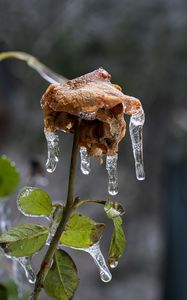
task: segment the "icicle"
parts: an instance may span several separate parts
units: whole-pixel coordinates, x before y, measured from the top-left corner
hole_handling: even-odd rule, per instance
[[[80,151],[81,165],[80,165],[82,173],[85,175],[88,175],[90,172],[91,171],[90,166],[90,158],[87,153],[87,149],[84,147],[80,147]]]
[[[56,133],[47,131],[46,130],[44,131],[47,142],[48,150],[48,159],[46,163],[46,168],[49,173],[51,173],[55,171],[57,164],[57,163],[59,160],[59,149],[58,145],[59,139],[58,135]]]
[[[107,282],[111,281],[112,277],[112,276],[106,264],[105,260],[101,251],[100,248],[99,242],[97,242],[97,243],[88,248],[80,249],[90,254],[94,260],[94,261],[98,267],[100,272],[100,277],[103,282]]]
[[[135,162],[136,176],[138,180],[144,180],[145,178],[144,168],[143,157],[143,151],[142,134],[142,130],[145,119],[144,113],[143,110],[140,110],[136,115],[132,115],[130,119],[130,124],[129,126],[131,139],[132,143],[133,151]]]
[[[12,268],[13,278],[17,286],[19,299],[23,299],[24,298],[25,286],[25,285],[22,279],[22,274],[20,269],[22,268],[19,264],[17,260],[15,259],[13,259],[12,264]]]
[[[109,178],[108,179],[108,191],[110,195],[116,195],[118,192],[118,188],[117,171],[117,165],[118,155],[117,153],[113,156],[107,156],[106,159],[106,170],[107,168]]]
[[[23,268],[25,272],[25,274],[29,282],[29,283],[34,284],[36,280],[36,276],[32,268],[31,264],[30,257],[16,257],[18,258],[14,258]]]
[[[0,204],[0,217],[1,215],[0,224],[0,232],[1,234],[8,230],[9,227],[11,227],[11,223],[10,219],[11,221],[10,214],[10,207],[9,209],[6,205],[6,200],[4,199]]]
[[[86,252],[90,254],[94,260],[95,264],[98,266],[100,274],[100,277],[103,282],[107,282],[111,281],[112,277],[112,276],[106,264],[105,260],[101,251],[100,248],[99,242],[95,243],[95,244],[88,248],[79,248],[71,247],[71,248],[82,251]],[[62,245],[59,245],[59,248],[62,248]]]
[[[7,258],[17,262],[21,265],[25,272],[25,274],[29,282],[30,283],[34,284],[36,280],[36,276],[33,270],[31,265],[31,261],[30,257],[15,257],[10,255],[6,253],[4,253],[5,257],[7,257]]]

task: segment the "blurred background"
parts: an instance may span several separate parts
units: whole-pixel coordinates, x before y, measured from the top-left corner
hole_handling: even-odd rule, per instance
[[[70,79],[91,71],[101,66],[112,74],[112,81],[121,85],[125,93],[141,99],[146,115],[146,122],[144,128],[144,152],[146,179],[143,183],[136,180],[132,150],[128,131],[120,145],[119,156],[119,194],[112,198],[121,202],[127,212],[123,217],[127,241],[126,250],[117,268],[113,272],[113,280],[107,284],[100,282],[97,268],[87,254],[71,252],[78,267],[81,282],[74,300],[101,300],[105,299],[146,300],[187,300],[187,240],[186,236],[187,218],[187,103],[186,99],[187,83],[187,0],[89,0],[23,1],[0,0],[0,51],[25,51],[35,56],[52,69]],[[4,153],[16,162],[22,177],[20,187],[33,181],[33,168],[44,174],[48,180],[48,184],[45,188],[56,202],[66,198],[66,188],[72,135],[60,133],[61,160],[54,174],[45,174],[45,163],[47,155],[47,148],[43,133],[43,123],[40,105],[40,99],[48,85],[36,72],[28,68],[25,63],[13,60],[0,63],[0,153]],[[107,199],[107,175],[104,165],[100,166],[97,161],[92,161],[92,173],[88,176],[83,176],[78,168],[76,192],[80,197]],[[100,245],[106,256],[112,228],[100,207],[89,205],[83,210],[96,220],[108,223],[108,227]],[[16,224],[24,220],[16,209],[15,194],[8,202],[12,208],[11,217],[12,224]],[[35,263],[34,269],[38,270],[40,258]],[[48,299],[43,293],[43,300]],[[130,117],[126,117],[127,125]],[[37,184],[44,184],[45,180]]]

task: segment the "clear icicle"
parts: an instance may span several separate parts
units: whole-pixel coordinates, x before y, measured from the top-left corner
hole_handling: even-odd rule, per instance
[[[100,277],[103,282],[107,282],[111,281],[112,277],[112,275],[106,264],[104,257],[100,249],[100,247],[99,242],[95,243],[95,244],[88,248],[77,248],[71,247],[71,248],[82,251],[86,252],[90,254],[94,260],[95,264],[98,266],[100,274]],[[59,245],[59,248],[62,248],[62,245]]]
[[[49,173],[51,173],[55,171],[57,164],[57,163],[59,160],[59,147],[58,145],[59,139],[58,135],[54,132],[50,132],[45,130],[46,131],[44,131],[47,142],[48,150],[48,158],[46,164],[46,168]]]
[[[142,133],[143,125],[145,120],[145,116],[143,110],[141,110],[136,114],[131,116],[130,120],[130,124],[129,126],[131,139],[135,163],[136,176],[138,180],[144,180],[145,178],[144,168],[143,157],[143,150]]]
[[[100,272],[100,277],[103,282],[107,282],[111,281],[112,277],[112,276],[106,264],[105,260],[101,251],[100,248],[99,242],[98,242],[84,251],[88,252],[91,255],[94,260],[94,261],[98,267]]]
[[[80,147],[80,155],[81,161],[80,166],[81,170],[84,175],[89,175],[90,171],[91,171],[90,164],[90,158],[87,153],[87,149],[84,147]]]
[[[116,195],[118,192],[118,185],[117,172],[117,168],[118,154],[117,153],[113,156],[107,156],[106,159],[106,168],[108,172],[108,193],[111,195]]]
[[[18,258],[14,258],[23,268],[25,272],[25,274],[29,282],[29,283],[34,284],[36,280],[36,276],[32,268],[31,263],[30,257],[20,257]]]
[[[17,259],[13,259],[12,264],[12,272],[13,278],[17,286],[19,299],[23,299],[24,297],[25,289],[25,285],[22,279],[22,274],[20,269],[22,268],[18,262]]]
[[[10,209],[6,204],[6,200],[4,199],[0,204],[0,217],[1,215],[0,224],[0,232],[1,234],[8,230],[11,226]]]

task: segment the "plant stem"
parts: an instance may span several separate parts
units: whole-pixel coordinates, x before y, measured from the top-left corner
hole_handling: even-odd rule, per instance
[[[73,145],[72,150],[70,167],[69,178],[68,188],[67,199],[66,204],[63,210],[62,218],[52,239],[48,249],[46,253],[42,262],[40,270],[37,276],[37,280],[36,281],[35,286],[31,299],[33,300],[37,300],[39,296],[42,287],[46,276],[51,266],[52,261],[54,253],[58,244],[58,243],[69,217],[71,214],[73,210],[74,192],[74,181],[76,170],[76,164],[78,148],[79,134],[79,129],[77,129],[74,135]]]
[[[25,61],[28,65],[30,67],[37,71],[44,79],[50,83],[63,83],[68,80],[62,76],[61,75],[56,73],[43,64],[37,59],[33,56],[29,54],[24,52],[11,51],[9,52],[0,52],[0,61],[4,60],[5,59],[9,59],[11,58],[20,60]]]

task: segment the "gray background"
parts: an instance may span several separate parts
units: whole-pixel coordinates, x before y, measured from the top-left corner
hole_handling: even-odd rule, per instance
[[[77,264],[81,281],[75,300],[85,299],[94,300],[112,299],[139,300],[186,300],[187,252],[186,228],[187,224],[186,190],[187,176],[186,134],[187,130],[186,84],[187,66],[187,2],[183,0],[110,0],[38,1],[0,0],[0,51],[17,50],[29,52],[57,72],[69,78],[73,78],[102,66],[112,74],[112,81],[121,85],[125,93],[141,99],[146,115],[146,122],[144,128],[144,151],[146,178],[145,182],[138,182],[135,177],[134,164],[128,129],[125,139],[120,143],[119,158],[119,194],[115,199],[121,202],[125,208],[124,225],[127,241],[126,251],[120,260],[119,267],[113,271],[113,281],[107,284],[100,282],[97,269],[87,254],[71,252]],[[40,99],[48,84],[22,62],[12,61],[1,62],[0,67],[0,152],[6,154],[15,161],[22,175],[22,186],[29,183],[31,160],[38,160],[44,169],[47,153],[46,144],[43,133],[43,123],[40,105]],[[61,160],[54,175],[46,174],[50,184],[45,187],[55,202],[66,198],[66,188],[72,136],[60,133]],[[104,166],[100,166],[97,161],[92,161],[92,174],[86,177],[81,174],[79,169],[76,184],[76,195],[85,198],[107,199],[107,176]],[[102,249],[106,256],[112,227],[107,221],[101,208],[90,204],[83,210],[96,220],[106,222],[108,227],[102,241]],[[15,209],[15,194],[9,202],[13,209],[11,218],[13,225],[24,220]],[[34,266],[37,272],[41,257],[38,257]],[[48,299],[44,294],[42,299]],[[127,124],[130,117],[126,117]]]

